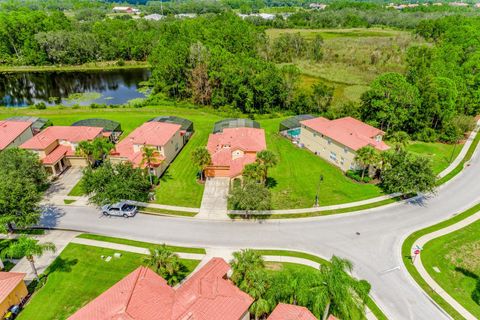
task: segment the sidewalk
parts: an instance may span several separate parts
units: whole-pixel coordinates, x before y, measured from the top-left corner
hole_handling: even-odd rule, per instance
[[[458,312],[467,320],[473,320],[478,319],[473,315],[460,304],[452,297],[432,278],[423,265],[421,261],[421,254],[419,254],[415,260],[414,265],[417,270],[421,276],[434,291],[438,294]],[[480,219],[480,212],[477,213],[457,223],[445,228],[431,233],[423,236],[417,240],[411,250],[412,253],[415,250],[417,245],[423,247],[425,244],[434,239],[458,230],[463,228]]]
[[[33,236],[41,243],[50,242],[54,243],[56,247],[56,251],[52,253],[50,252],[46,253],[40,257],[34,257],[35,261],[35,265],[39,274],[42,274],[48,267],[61,253],[66,246],[80,233],[71,231],[61,231],[53,230],[51,231],[44,231],[47,232],[43,235]],[[25,281],[28,282],[32,281],[35,277],[31,269],[30,262],[26,258],[22,258],[12,269],[11,272],[19,272],[26,273]]]

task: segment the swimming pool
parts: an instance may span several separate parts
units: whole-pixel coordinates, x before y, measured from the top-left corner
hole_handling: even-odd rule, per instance
[[[291,129],[287,131],[287,134],[293,138],[297,138],[300,134],[300,128],[294,128],[296,129]]]

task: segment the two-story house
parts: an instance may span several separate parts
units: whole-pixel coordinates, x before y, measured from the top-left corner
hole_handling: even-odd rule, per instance
[[[351,117],[347,117],[334,120],[330,120],[322,117],[301,121],[300,138],[300,144],[326,160],[339,167],[342,171],[360,169],[360,167],[355,161],[356,151],[366,146],[371,146],[379,151],[384,151],[390,148],[382,139],[385,133],[381,130],[360,121]]]
[[[116,145],[115,149],[110,154],[110,162],[115,163],[130,161],[134,167],[144,168],[148,166],[151,173],[160,176],[165,170],[182,148],[184,144],[184,133],[181,129],[181,125],[177,124],[161,122],[147,122],[137,128]],[[154,149],[154,156],[148,164],[144,156],[144,148],[150,148]]]
[[[31,122],[23,121],[16,121],[0,120],[0,152],[8,148],[14,147],[18,147],[29,139],[33,137],[32,124]]]
[[[84,157],[77,155],[76,151],[79,143],[82,141],[92,141],[93,139],[102,137],[102,128],[94,127],[87,127],[81,126],[77,127],[63,126],[52,126],[47,128],[31,138],[19,147],[30,150],[37,153],[48,173],[54,175],[58,175],[70,166],[75,167],[84,167],[88,165],[88,160]]]
[[[220,132],[210,134],[207,146],[207,148],[211,156],[211,165],[206,168],[205,173],[207,177],[229,177],[232,179],[241,176],[243,170],[246,165],[255,162],[257,152],[266,149],[265,133],[263,129],[241,127],[239,128],[225,128]]]

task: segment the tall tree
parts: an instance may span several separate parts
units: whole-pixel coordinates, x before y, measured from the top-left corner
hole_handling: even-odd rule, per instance
[[[206,167],[211,164],[211,156],[207,149],[204,147],[198,147],[192,151],[192,161],[200,168],[201,172],[201,180],[204,181],[205,179],[205,172],[204,172]]]
[[[365,172],[369,170],[372,165],[378,164],[380,159],[377,150],[371,146],[365,146],[367,147],[363,147],[356,151],[355,160],[357,163],[361,164],[363,168],[362,171],[362,175],[361,177],[363,181],[363,179],[365,175]]]
[[[46,173],[37,155],[32,152],[26,150],[15,148],[11,148],[0,153],[0,178],[2,182],[0,185],[0,230],[4,231],[13,232],[15,227],[28,227],[38,223],[40,217],[39,204],[42,198],[42,193],[48,184]]]
[[[85,168],[84,173],[82,187],[86,194],[90,195],[90,201],[98,205],[117,202],[123,200],[148,201],[148,194],[151,188],[151,186],[142,169],[132,167],[130,163],[111,164],[108,160],[104,165],[94,170],[90,168]]]
[[[381,185],[386,192],[391,193],[399,192],[403,194],[426,192],[433,192],[436,185],[436,176],[433,171],[430,159],[424,157],[409,153],[404,150],[401,150],[397,152],[385,152],[384,169],[381,175]]]
[[[323,314],[322,319],[326,320],[330,313],[332,313],[341,319],[351,319],[357,312],[364,316],[365,312],[365,306],[370,288],[367,282],[357,280],[353,278],[348,274],[352,271],[353,265],[349,260],[333,256],[330,264],[322,265],[320,269],[320,276],[323,282],[324,297],[326,302]]]
[[[278,156],[273,152],[269,150],[263,150],[259,152],[258,151],[256,160],[259,165],[262,172],[262,180],[265,184],[266,183],[268,176],[268,170],[278,164]]]
[[[323,113],[327,112],[331,104],[333,98],[334,88],[325,84],[321,82],[319,82],[312,85],[312,101],[315,107],[315,113]]]
[[[242,176],[245,180],[246,181],[250,181],[259,183],[263,180],[264,172],[261,166],[256,162],[252,162],[254,163],[247,164],[244,168],[242,172]]]
[[[160,153],[154,148],[146,146],[144,146],[142,150],[142,160],[140,164],[145,165],[151,186],[153,187],[153,177],[152,170],[155,166],[160,164],[161,161],[159,157],[160,157]]]
[[[47,252],[55,252],[56,248],[53,242],[39,243],[34,239],[23,235],[13,241],[11,245],[2,252],[2,256],[13,258],[13,257],[24,256],[29,262],[33,272],[37,280],[39,279],[38,272],[35,263],[35,256],[41,256]]]
[[[79,142],[78,146],[76,150],[76,154],[85,157],[89,162],[91,164],[98,160],[98,161],[103,160],[110,150],[112,150],[114,145],[108,139],[102,138],[96,138],[91,141],[87,141],[87,140]]]
[[[418,115],[418,109],[420,105],[420,99],[418,90],[415,86],[408,83],[403,75],[396,73],[385,73],[374,80],[371,85],[371,89],[365,92],[361,97],[362,103],[361,114],[362,112],[362,119],[385,131],[390,132],[401,130],[406,131],[410,131],[415,130],[415,116]]]

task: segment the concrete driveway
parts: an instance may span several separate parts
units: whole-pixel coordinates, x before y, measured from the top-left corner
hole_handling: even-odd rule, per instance
[[[230,179],[226,178],[217,177],[215,178],[209,178],[206,182],[199,214],[195,217],[201,218],[216,219],[225,219],[227,216],[227,206],[229,189],[229,185]]]
[[[74,167],[70,167],[65,171],[54,181],[53,181],[51,185],[45,194],[45,198],[48,199],[55,197],[66,197],[73,187],[79,182],[83,175],[83,168]]]

